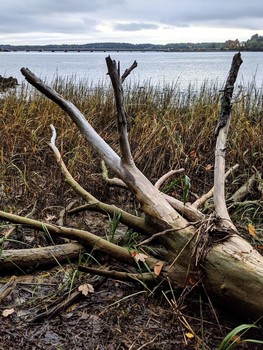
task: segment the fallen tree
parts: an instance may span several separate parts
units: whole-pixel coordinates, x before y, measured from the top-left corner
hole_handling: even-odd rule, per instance
[[[247,242],[239,234],[228,213],[225,198],[225,158],[227,137],[231,116],[231,100],[238,71],[242,62],[240,52],[234,56],[229,74],[222,94],[221,109],[215,133],[216,140],[214,182],[214,188],[191,205],[160,192],[160,184],[169,174],[153,185],[136,166],[133,160],[128,139],[127,117],[124,102],[123,82],[137,65],[136,61],[121,75],[119,65],[109,57],[106,58],[107,67],[114,91],[117,113],[117,121],[120,151],[120,156],[100,137],[77,108],[71,103],[45,84],[27,68],[20,69],[29,83],[61,107],[71,118],[91,146],[117,177],[112,179],[105,177],[111,184],[124,187],[132,192],[139,202],[143,213],[139,218],[115,206],[101,202],[78,184],[67,169],[55,144],[56,130],[53,126],[50,146],[66,180],[78,195],[88,203],[80,208],[71,209],[71,212],[78,210],[92,210],[113,216],[118,214],[121,222],[142,234],[144,238],[135,249],[119,246],[87,231],[47,223],[0,211],[0,218],[5,221],[23,225],[81,242],[95,250],[101,251],[129,265],[139,267],[139,274],[115,273],[111,276],[121,279],[126,278],[140,279],[144,281],[166,279],[175,287],[193,286],[202,284],[208,293],[216,298],[227,307],[233,307],[238,311],[250,316],[259,317],[263,314],[263,299],[257,297],[263,292],[263,257]],[[199,208],[212,194],[214,199],[214,214],[204,215]],[[157,245],[155,253],[147,248]],[[109,271],[100,273],[109,276]],[[93,273],[99,273],[97,268]]]

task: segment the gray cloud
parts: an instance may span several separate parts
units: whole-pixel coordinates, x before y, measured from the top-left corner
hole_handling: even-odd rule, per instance
[[[114,30],[119,31],[137,31],[153,29],[158,29],[159,27],[158,25],[149,23],[137,23],[131,22],[133,23],[119,23],[115,25],[114,26]]]
[[[8,38],[8,34],[43,33],[54,33],[82,35],[93,37],[96,42],[96,35],[103,32],[105,23],[117,36],[118,32],[123,37],[124,33],[143,31],[149,29],[158,31],[161,26],[173,28],[182,27],[207,27],[247,29],[258,31],[263,30],[263,13],[262,0],[234,0],[228,1],[218,0],[105,0],[9,0],[5,0],[1,3],[0,20],[0,37]],[[109,34],[105,31],[105,36]]]

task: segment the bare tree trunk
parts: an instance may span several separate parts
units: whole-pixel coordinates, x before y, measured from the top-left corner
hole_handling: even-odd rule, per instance
[[[176,286],[184,286],[202,283],[208,292],[215,296],[228,307],[234,307],[252,316],[261,316],[263,312],[263,298],[259,298],[263,290],[263,257],[248,243],[237,234],[237,230],[230,218],[225,203],[224,185],[225,177],[225,153],[228,128],[230,121],[232,93],[239,68],[242,62],[239,52],[234,57],[221,101],[222,105],[221,113],[215,133],[217,137],[214,188],[209,194],[214,193],[215,215],[206,217],[198,208],[198,204],[186,205],[182,202],[161,193],[138,169],[134,163],[129,146],[126,113],[123,101],[123,94],[122,83],[136,65],[136,61],[121,77],[119,65],[108,56],[106,60],[109,75],[114,89],[121,156],[117,155],[112,149],[95,131],[77,108],[44,83],[27,69],[22,68],[21,72],[31,84],[61,107],[78,127],[88,142],[118,178],[118,183],[123,182],[130,191],[137,197],[145,214],[145,218],[133,218],[122,211],[123,221],[128,225],[137,222],[137,226],[150,237],[147,242],[153,244],[157,242],[164,247],[161,251],[163,258],[159,260],[144,254],[139,250],[133,250],[118,246],[88,232],[48,224],[48,229],[55,234],[80,240],[88,245],[135,266],[141,259],[152,272],[155,277],[168,279]],[[55,136],[53,131],[51,146],[62,171],[67,180],[75,191],[88,201],[88,206],[98,206],[98,200],[83,190],[67,171],[60,154],[55,145]],[[15,222],[40,229],[44,227],[39,221],[27,219],[0,211],[0,218],[7,221]],[[109,205],[108,209],[111,214],[121,209]],[[157,272],[156,266],[162,267]]]

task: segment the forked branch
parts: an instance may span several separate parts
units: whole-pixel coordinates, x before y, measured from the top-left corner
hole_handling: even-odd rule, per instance
[[[150,234],[154,229],[146,223],[145,219],[133,215],[117,207],[118,206],[108,204],[100,201],[90,193],[83,188],[72,176],[68,170],[64,162],[58,149],[55,144],[56,138],[56,131],[53,125],[51,125],[52,135],[51,142],[48,144],[54,153],[55,157],[63,175],[64,175],[66,181],[77,194],[87,202],[86,210],[94,211],[99,212],[103,214],[109,214],[112,218],[115,214],[120,215],[120,221],[126,225],[142,232]]]

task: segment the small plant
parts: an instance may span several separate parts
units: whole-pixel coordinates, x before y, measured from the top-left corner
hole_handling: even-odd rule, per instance
[[[109,238],[108,240],[113,243],[115,242],[115,237],[116,231],[119,225],[121,217],[121,214],[113,214],[115,215],[111,218],[109,215],[110,224],[109,231]]]
[[[263,341],[254,339],[242,339],[242,337],[246,332],[252,328],[258,328],[253,324],[243,324],[239,326],[230,331],[222,341],[218,348],[218,350],[230,350],[235,349],[239,345],[243,343],[250,343],[263,344]]]

